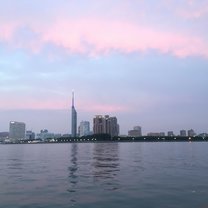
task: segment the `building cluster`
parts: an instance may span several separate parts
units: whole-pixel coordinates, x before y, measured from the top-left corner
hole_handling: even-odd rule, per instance
[[[90,121],[81,121],[77,129],[77,114],[74,103],[74,93],[72,93],[72,97],[71,118],[71,134],[66,134],[64,135],[51,133],[46,129],[41,130],[40,133],[36,134],[30,130],[26,130],[26,124],[22,122],[12,121],[9,124],[9,132],[0,132],[0,142],[3,138],[5,142],[7,140],[9,141],[26,139],[27,140],[32,140],[39,139],[43,141],[49,139],[54,139],[62,137],[81,137],[90,135],[95,134],[108,134],[111,138],[119,135],[119,125],[116,117],[112,117],[108,115],[96,115],[93,119],[93,123],[92,132],[90,129]],[[180,135],[175,135],[173,131],[168,131],[166,135],[165,132],[151,132],[146,135],[148,136],[155,136],[157,137],[162,136],[167,136],[171,137],[176,136],[186,137],[187,136],[191,137],[196,136],[195,130],[191,129],[187,131],[185,130],[180,130]],[[128,136],[133,137],[138,137],[142,136],[142,126],[135,126],[130,130],[128,132]],[[203,132],[202,136],[207,136],[207,134]]]
[[[15,121],[11,121],[9,124],[9,132],[4,132],[0,133],[0,139],[4,139],[4,141],[8,141],[9,142],[19,140],[31,140],[38,139],[44,141],[50,138],[50,139],[54,139],[62,137],[81,137],[90,135],[95,134],[109,134],[110,137],[118,136],[119,134],[119,126],[117,122],[117,118],[115,117],[111,117],[108,115],[103,116],[101,115],[97,115],[93,120],[93,131],[90,130],[90,122],[88,121],[81,121],[77,129],[77,114],[74,103],[74,93],[72,93],[72,97],[71,118],[71,134],[63,134],[65,135],[51,133],[46,129],[41,130],[40,132],[35,135],[35,134],[32,130],[27,131],[26,128],[26,124],[22,122]]]
[[[77,132],[77,113],[74,104],[74,93],[72,93],[72,98],[71,117],[71,136],[74,137],[81,136],[79,137],[86,136],[92,134],[109,134],[111,137],[118,136],[119,132],[119,126],[117,122],[117,118],[115,117],[111,117],[108,115],[103,116],[101,115],[96,115],[94,119],[93,117],[93,132],[90,132],[90,122],[88,121],[81,121],[81,122],[78,128],[78,135]]]
[[[160,136],[166,136],[171,137],[178,136],[185,137],[187,136],[192,137],[197,135],[193,129],[189,129],[191,130],[180,130],[180,131],[179,135],[173,133],[175,132],[171,131],[168,131],[166,135],[165,132],[151,132],[146,135],[148,136],[157,136],[155,137]]]
[[[161,137],[166,136],[171,137],[178,136],[185,137],[187,136],[192,137],[197,135],[193,129],[189,129],[191,130],[180,130],[180,134],[178,135],[173,133],[175,132],[171,131],[168,131],[167,134],[164,132],[151,132],[147,133],[147,136]],[[136,137],[143,136],[142,134],[142,130],[141,126],[135,126],[133,129],[128,131],[128,136],[132,137]],[[206,137],[206,133],[204,133],[205,135]]]
[[[96,115],[94,119],[93,120],[93,130],[94,134],[108,134],[112,137],[120,135],[119,134],[119,124],[117,122],[117,118],[115,117],[111,117],[108,115],[103,116],[101,115]]]
[[[117,118],[115,117],[111,117],[108,115],[96,115],[93,119],[93,131],[90,130],[90,122],[88,121],[81,121],[80,124],[78,128],[78,132],[74,129],[71,134],[63,134],[65,135],[51,133],[46,129],[41,130],[40,132],[36,134],[32,131],[30,130],[26,130],[26,124],[22,122],[12,121],[9,124],[9,132],[0,132],[0,140],[1,142],[3,138],[6,142],[10,142],[18,140],[25,140],[23,139],[30,140],[38,140],[45,141],[49,139],[55,139],[63,137],[74,137],[72,133],[75,132],[75,137],[81,137],[90,135],[95,134],[106,134],[110,135],[111,138],[119,135],[119,125],[117,122]],[[173,131],[168,131],[166,135],[165,132],[153,132],[147,133],[147,136],[157,137],[166,136],[170,137],[179,136],[184,137],[189,136],[187,137],[192,137],[196,136],[195,130],[191,129],[189,130],[180,130],[180,134],[176,135]],[[134,126],[133,129],[128,131],[128,136],[131,137],[140,137],[145,135],[142,135],[142,127],[140,126]],[[201,134],[197,136],[206,137],[208,136],[208,134],[204,133]],[[76,123],[74,126],[77,125]]]

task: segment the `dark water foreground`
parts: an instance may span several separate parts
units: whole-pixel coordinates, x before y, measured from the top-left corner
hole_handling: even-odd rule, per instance
[[[115,208],[113,207],[125,208],[208,208],[208,142],[180,142],[168,143],[81,143],[52,144],[22,145],[0,145],[0,208],[56,208],[62,208],[73,207],[82,208]]]

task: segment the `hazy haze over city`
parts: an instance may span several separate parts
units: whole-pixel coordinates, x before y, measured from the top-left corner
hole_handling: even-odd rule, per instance
[[[5,1],[0,0],[0,93],[1,97],[0,108],[0,131],[8,131],[10,120],[26,122],[27,128],[37,132],[45,128],[52,132],[67,133],[71,131],[71,91],[75,90],[75,105],[78,115],[78,123],[82,120],[88,120],[92,123],[92,118],[98,114],[107,114],[117,117],[120,125],[121,134],[126,134],[133,126],[140,125],[143,132],[173,130],[177,135],[180,129],[194,129],[197,133],[208,132],[208,92],[208,0],[160,0],[156,1],[110,0],[55,0],[9,0]]]

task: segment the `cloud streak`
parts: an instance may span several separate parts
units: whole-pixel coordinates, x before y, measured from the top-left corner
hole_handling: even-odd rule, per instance
[[[163,54],[170,54],[178,57],[199,56],[208,58],[208,41],[200,37],[175,31],[164,31],[153,27],[140,25],[132,22],[117,21],[115,20],[110,22],[104,19],[82,19],[66,20],[60,19],[45,27],[40,27],[34,24],[32,24],[26,27],[22,27],[22,24],[13,23],[5,23],[1,28],[0,40],[10,47],[28,49],[35,53],[40,52],[47,44],[51,44],[66,51],[68,53],[75,53],[94,56],[109,53],[115,51],[122,53],[130,53],[134,52],[141,53],[147,53],[151,50],[155,50]]]

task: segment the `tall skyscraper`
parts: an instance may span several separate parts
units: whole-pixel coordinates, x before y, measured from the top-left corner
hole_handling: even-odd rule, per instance
[[[74,106],[74,92],[72,92],[72,100],[71,115],[71,135],[72,137],[76,137],[77,135],[77,114],[76,110]]]
[[[101,115],[96,115],[94,119],[93,117],[93,133],[95,134],[99,134],[106,133],[106,125],[105,118]]]
[[[101,115],[97,115],[93,120],[93,130],[94,134],[101,134],[103,133],[111,135],[111,137],[116,136],[118,136],[119,132],[119,125],[117,123],[117,118],[115,117],[111,117],[108,115],[103,116]]]
[[[25,125],[26,127],[25,123],[21,122],[11,121],[9,127],[9,138],[14,139],[25,139],[25,127],[26,129]]]
[[[117,122],[117,118],[115,117],[107,117],[106,121],[107,123],[106,128],[107,126],[107,133],[111,135],[111,137],[118,136],[119,132],[119,126]]]

